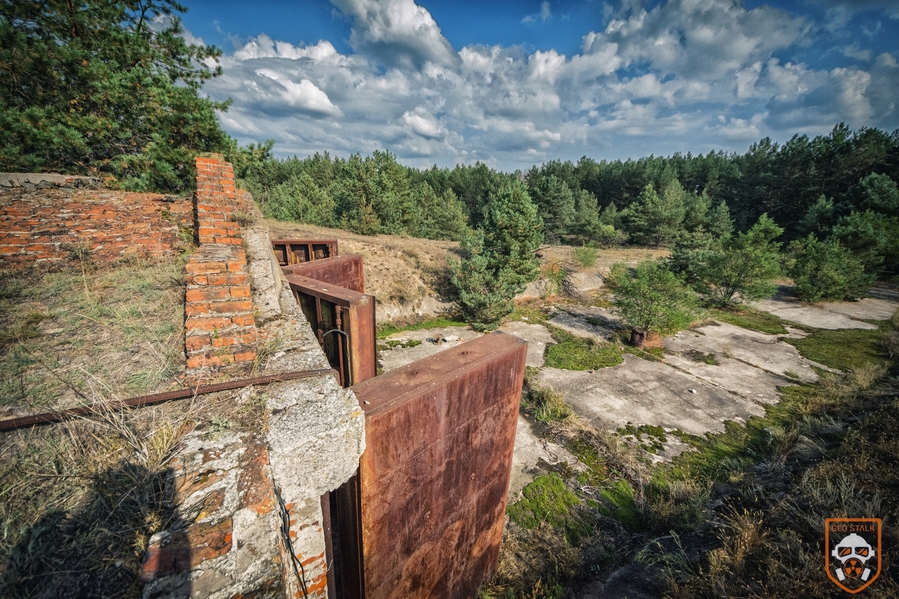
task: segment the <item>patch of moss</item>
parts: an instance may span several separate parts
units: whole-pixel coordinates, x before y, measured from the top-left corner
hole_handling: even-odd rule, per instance
[[[601,507],[600,512],[621,522],[630,531],[637,532],[643,529],[643,515],[634,498],[634,490],[627,481],[623,479],[600,491],[601,496],[609,503],[609,507]]]
[[[784,334],[788,333],[781,319],[773,315],[760,311],[747,308],[735,309],[720,309],[716,308],[709,311],[709,316],[715,319],[748,329],[771,334]]]
[[[625,427],[621,427],[617,431],[621,436],[630,437],[645,451],[655,454],[663,450],[663,443],[667,442],[667,438],[665,430],[661,426],[645,425],[641,425],[638,427],[628,423]],[[644,441],[644,435],[646,435],[646,439]]]
[[[889,357],[883,353],[881,342],[884,333],[882,329],[870,330],[845,329],[841,330],[815,330],[808,336],[802,339],[782,339],[797,348],[802,356],[830,367],[845,370],[854,370],[866,363],[874,363],[879,364],[885,362]]]
[[[399,332],[414,331],[432,328],[439,328],[456,326],[463,327],[467,327],[468,323],[448,318],[436,318],[415,323],[407,324],[382,323],[377,325],[377,339],[383,339]]]
[[[541,308],[525,304],[517,305],[513,311],[505,320],[510,321],[526,321],[530,323],[544,323],[548,318],[546,312]]]
[[[545,359],[546,366],[556,368],[579,371],[596,369],[614,366],[622,362],[621,352],[616,344],[599,344],[592,340],[581,338],[556,327],[547,326],[551,333],[558,343],[547,348]]]
[[[586,472],[581,473],[578,477],[579,482],[593,486],[598,486],[608,479],[608,467],[605,460],[600,456],[596,445],[585,438],[581,437],[575,437],[568,442],[567,447],[568,451],[578,458],[587,468]]]
[[[550,474],[538,476],[522,491],[523,498],[507,508],[507,513],[512,521],[525,528],[532,529],[544,522],[563,532],[567,541],[573,545],[579,544],[581,539],[589,535],[592,529],[578,514],[576,509],[581,503],[580,497],[566,488],[563,479],[554,473]]]

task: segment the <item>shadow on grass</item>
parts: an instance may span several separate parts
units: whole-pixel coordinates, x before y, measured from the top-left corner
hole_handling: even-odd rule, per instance
[[[0,584],[0,596],[12,599],[25,598],[128,598],[141,596],[143,584],[140,577],[140,566],[150,535],[171,522],[174,515],[171,502],[172,485],[164,484],[171,470],[154,471],[128,460],[122,461],[92,477],[77,510],[58,509],[44,514],[26,530],[8,555],[8,562]]]

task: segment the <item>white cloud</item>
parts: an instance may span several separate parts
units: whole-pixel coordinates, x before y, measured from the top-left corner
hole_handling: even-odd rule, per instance
[[[330,100],[327,94],[306,78],[301,79],[299,83],[282,78],[278,73],[267,69],[259,69],[256,74],[276,82],[282,86],[281,96],[290,105],[314,114],[334,116],[342,116],[341,112]]]
[[[345,15],[354,19],[350,42],[355,51],[370,53],[385,64],[407,66],[420,66],[429,61],[444,64],[452,64],[457,60],[455,52],[428,11],[411,0],[331,0]]]
[[[646,64],[662,73],[696,78],[717,79],[729,73],[749,65],[797,42],[809,30],[809,24],[803,19],[766,5],[750,10],[743,8],[740,3],[722,0],[670,0],[648,11],[641,8],[625,19],[612,19],[602,33],[592,33],[584,37],[584,52],[589,53],[598,45],[614,43],[625,65]]]
[[[862,49],[856,44],[852,44],[843,47],[841,50],[844,56],[867,62],[871,60],[871,51]]]
[[[610,13],[607,26],[582,37],[581,52],[568,56],[554,49],[528,51],[523,46],[470,45],[454,51],[429,12],[409,0],[331,0],[352,21],[351,52],[343,54],[328,40],[295,45],[260,34],[221,58],[224,76],[209,81],[203,89],[215,99],[233,98],[234,104],[221,122],[244,143],[274,138],[277,153],[302,155],[325,150],[341,154],[387,148],[409,163],[421,166],[481,160],[504,169],[527,168],[533,161],[627,152],[633,155],[719,148],[742,149],[748,141],[783,131],[826,132],[835,124],[899,126],[894,89],[899,89],[899,63],[887,52],[857,67],[822,69],[790,58],[789,50],[807,43],[811,22],[766,5],[749,11],[733,0],[668,0],[647,11],[639,0]],[[845,43],[831,45],[860,60],[867,51]]]
[[[528,15],[522,19],[522,22],[527,23],[546,22],[552,18],[553,16],[551,12],[551,4],[547,1],[543,1],[540,6],[540,10],[536,13]]]
[[[439,125],[435,117],[423,108],[419,107],[412,111],[408,111],[403,114],[402,121],[417,135],[429,139],[442,139],[446,134],[446,130]]]

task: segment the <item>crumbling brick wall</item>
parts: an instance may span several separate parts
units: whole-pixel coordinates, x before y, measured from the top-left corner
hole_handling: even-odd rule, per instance
[[[247,214],[252,210],[243,195],[237,195],[231,164],[215,158],[197,157],[197,191],[195,195],[196,232],[200,247],[192,254],[186,267],[188,273],[185,310],[185,343],[188,370],[194,370],[231,364],[252,363],[256,357],[257,333],[246,256],[242,243],[239,213]]]
[[[157,194],[136,193],[111,190],[77,189],[63,185],[0,187],[0,269],[18,269],[38,264],[59,263],[72,259],[76,254],[89,255],[92,261],[102,263],[129,257],[165,259],[176,256],[183,244],[181,235],[193,227],[193,207],[190,197],[175,198]]]

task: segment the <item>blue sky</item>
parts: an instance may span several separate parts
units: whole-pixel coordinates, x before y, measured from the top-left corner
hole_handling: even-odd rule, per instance
[[[552,159],[623,159],[680,152],[742,151],[765,135],[781,143],[795,134],[826,134],[837,122],[894,131],[899,125],[899,3],[894,0],[816,0],[761,2],[754,0],[622,0],[478,1],[402,0],[187,1],[188,11],[182,18],[188,37],[221,47],[223,75],[207,83],[203,91],[215,99],[231,98],[234,104],[220,118],[225,129],[242,143],[274,139],[279,157],[327,151],[340,156],[388,148],[405,164],[422,167],[481,161],[503,170],[523,169]]]

